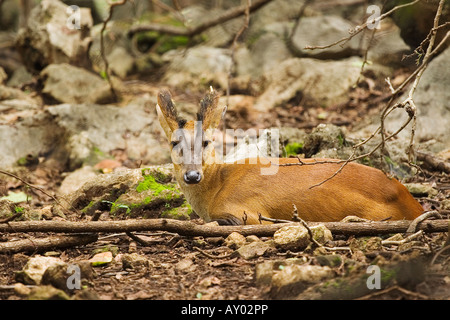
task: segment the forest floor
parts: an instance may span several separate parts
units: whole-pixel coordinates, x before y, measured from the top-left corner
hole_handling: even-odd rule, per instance
[[[225,238],[186,237],[166,232],[136,233],[150,244],[146,246],[135,241],[125,234],[99,234],[99,240],[88,245],[40,253],[58,257],[66,263],[75,263],[88,260],[96,253],[109,250],[115,256],[111,263],[94,267],[93,275],[85,284],[87,288],[78,298],[119,299],[137,300],[142,299],[237,299],[244,300],[263,299],[308,298],[306,287],[281,293],[269,284],[257,284],[256,266],[271,260],[278,271],[291,263],[305,265],[330,267],[336,280],[340,278],[350,282],[361,276],[361,271],[373,264],[387,265],[407,261],[411,261],[410,277],[405,280],[397,278],[380,290],[361,294],[360,299],[450,299],[449,251],[441,250],[449,247],[448,233],[424,234],[405,246],[379,245],[374,249],[356,249],[353,245],[357,239],[353,236],[335,236],[330,246],[330,252],[311,247],[305,251],[294,252],[272,247],[256,258],[248,259],[233,254],[235,250],[225,245]],[[335,122],[348,127],[365,116],[379,112],[383,99],[383,92],[373,85],[365,83],[350,93],[349,102],[327,111],[328,117],[318,122]],[[32,256],[37,256],[36,252],[0,254],[0,299],[26,299],[27,295],[21,294],[17,287],[17,274]],[[433,197],[422,195],[417,198],[426,210],[440,210],[440,219],[450,219],[449,211],[441,207],[442,201],[450,197],[450,176],[426,169],[406,182],[428,182],[439,192]],[[292,101],[290,108],[280,108],[267,117],[267,125],[273,125],[270,119],[278,119],[283,124],[301,124],[312,127],[318,124],[317,115],[326,111],[319,107],[311,107],[305,112],[300,112],[300,101]],[[28,167],[23,175],[29,183],[40,186],[49,194],[55,194],[63,179],[63,172],[45,163]],[[52,198],[14,178],[0,179],[0,195],[5,195],[9,191],[25,191],[33,197],[26,205],[33,208],[43,208],[54,203]],[[146,258],[147,262],[139,267],[125,268],[120,257],[128,253],[135,253]],[[22,239],[35,239],[49,236],[42,233],[9,233],[0,235],[0,241],[5,242]],[[324,281],[310,283],[307,287],[312,287],[324,289]],[[323,258],[330,255],[338,257],[339,263],[333,263]],[[70,220],[81,219],[74,213]],[[292,118],[293,114],[301,114],[300,118]],[[346,297],[337,295],[332,297],[337,299]],[[32,285],[26,288],[33,290],[36,286]],[[238,123],[235,118],[229,123]],[[262,242],[271,238],[260,238]],[[379,236],[383,240],[389,236]],[[78,293],[71,292],[74,298]]]

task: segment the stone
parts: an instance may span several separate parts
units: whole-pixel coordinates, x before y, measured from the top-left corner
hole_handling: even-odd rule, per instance
[[[147,268],[151,266],[152,264],[146,257],[137,253],[127,253],[122,255],[122,260],[121,258],[123,270],[124,269],[134,269]]]
[[[28,300],[70,300],[70,298],[63,290],[57,289],[50,285],[46,285],[44,286],[40,286],[33,288],[28,296]]]
[[[421,196],[426,196],[432,198],[436,196],[439,193],[437,189],[433,188],[430,184],[424,183],[405,183],[404,185],[412,195],[420,197]]]
[[[270,285],[272,281],[273,272],[274,264],[272,261],[265,261],[261,263],[260,263],[255,266],[255,273],[254,277],[255,279],[255,283],[258,285]]]
[[[334,274],[333,270],[327,266],[303,265],[297,265],[289,265],[278,271],[274,272],[271,285],[271,294],[274,298],[281,296],[290,296],[295,295],[307,288],[307,287],[313,283],[321,281],[328,278],[331,278]]]
[[[64,63],[60,64],[52,64],[46,67],[40,74],[43,79],[44,86],[42,93],[61,103],[71,103],[75,104],[84,103],[104,103],[113,102],[114,98],[108,82],[96,75],[84,69],[80,68]]]
[[[309,227],[312,233],[314,241],[315,240],[321,244],[325,244],[329,241],[333,241],[333,237],[331,231],[322,224],[318,225]]]
[[[340,59],[356,55],[360,50],[360,41],[358,37],[354,37],[343,46],[337,45],[324,49],[313,49],[315,50],[304,49],[308,46],[321,46],[328,45],[349,35],[349,30],[354,26],[351,22],[344,19],[339,16],[327,15],[320,16],[302,17],[300,20],[294,32],[292,39],[292,43],[302,56],[324,59]]]
[[[305,138],[303,146],[303,152],[305,153],[305,157],[309,158],[323,150],[334,149],[339,149],[346,145],[345,135],[341,127],[329,124],[320,124]]]
[[[232,65],[231,54],[229,50],[225,49],[203,46],[198,46],[186,50],[178,51],[170,51],[163,55],[163,59],[170,61],[169,65],[163,79],[166,85],[177,87],[203,87],[207,88],[211,85],[226,89],[228,84],[228,74]]]
[[[301,91],[307,96],[315,101],[319,104],[325,107],[344,102],[348,99],[348,91],[356,82],[359,76],[362,61],[360,58],[352,57],[351,58],[334,61],[324,61],[308,58],[294,58],[288,59],[282,62],[276,67],[267,72],[263,76],[264,90],[260,96],[256,100],[254,108],[259,111],[266,112],[277,106],[281,105],[293,98]]]
[[[112,252],[108,251],[104,252],[102,252],[94,255],[89,261],[93,267],[96,267],[105,265],[111,263],[113,260],[113,256]]]
[[[62,195],[69,195],[74,193],[88,181],[93,178],[99,174],[90,166],[83,166],[83,167],[74,171],[69,173],[64,179],[61,184],[58,191]]]
[[[279,248],[284,250],[288,250],[299,251],[305,249],[310,242],[308,231],[304,226],[300,225],[296,226],[286,226],[279,229],[274,233],[273,239],[275,246]]]
[[[0,67],[0,85],[4,83],[8,78],[7,74],[6,73],[2,67]]]
[[[135,65],[134,57],[130,55],[125,48],[121,47],[116,47],[107,57],[108,62],[111,70],[119,77],[123,79],[124,78],[132,73]]]
[[[79,270],[79,280],[92,280],[94,276],[93,271],[91,264],[87,261],[79,261],[71,265],[79,269],[69,269],[70,264],[60,264],[53,266],[48,267],[44,273],[42,277],[41,284],[46,285],[51,285],[56,288],[64,291],[67,293],[71,293],[76,289],[81,289],[81,281],[79,288],[74,287],[69,289],[68,283],[70,282],[69,276],[74,275],[74,270]]]
[[[40,255],[30,258],[22,270],[16,273],[16,280],[25,284],[35,285],[39,285],[45,272],[49,267],[53,267],[57,265],[67,265],[61,259],[53,257],[45,257]]]
[[[80,8],[80,17],[79,26],[73,26],[71,17],[72,11],[68,10],[68,6],[57,0],[44,0],[32,9],[26,28],[20,29],[17,38],[17,45],[23,61],[28,70],[33,74],[37,74],[48,65],[56,63],[69,63],[77,66],[86,67],[90,67],[90,62],[87,54],[91,40],[89,31],[93,24],[90,9],[84,8]]]
[[[241,247],[246,244],[246,238],[241,234],[237,232],[232,232],[225,240],[225,244],[232,249],[237,249]]]
[[[352,251],[358,250],[363,252],[364,253],[374,252],[382,250],[382,241],[380,237],[358,237],[360,238],[355,238],[351,240],[350,241],[349,246]]]
[[[414,93],[413,98],[416,108],[417,122],[415,132],[415,137],[416,145],[420,140],[421,146],[430,141],[428,148],[433,154],[450,148],[450,118],[448,115],[450,112],[450,106],[447,101],[450,101],[450,71],[448,67],[450,59],[450,48],[447,49],[432,60],[424,72]],[[396,109],[385,119],[386,130],[389,132],[394,132],[400,128],[407,120],[408,116],[404,109]],[[411,133],[412,123],[411,123],[399,133],[398,137],[409,142]],[[369,129],[375,129],[379,124],[379,119],[374,119],[374,122]],[[406,99],[408,91],[396,101],[400,102]]]
[[[244,259],[249,260],[263,255],[271,246],[265,242],[260,241],[258,242],[253,242],[242,246],[238,249],[235,251],[237,255],[243,258]]]
[[[318,263],[322,266],[328,266],[332,268],[335,267],[340,266],[342,262],[342,256],[337,254],[327,254],[325,255],[320,255],[316,256],[316,259]]]

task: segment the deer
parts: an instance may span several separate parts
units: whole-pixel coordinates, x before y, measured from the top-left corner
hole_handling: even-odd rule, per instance
[[[413,220],[424,212],[421,205],[397,179],[388,177],[382,170],[349,161],[342,169],[340,160],[335,159],[261,158],[246,162],[225,163],[218,158],[213,143],[213,130],[218,128],[225,114],[226,107],[218,107],[219,94],[211,88],[201,101],[196,120],[187,120],[179,116],[169,91],[165,89],[160,90],[157,97],[156,111],[162,128],[168,140],[175,177],[186,199],[196,214],[206,222],[216,221],[220,225],[233,225],[269,223],[271,219],[288,220],[293,221],[293,206],[297,207],[297,215],[305,221],[320,222],[340,221],[349,215],[368,220]],[[262,174],[262,170],[276,166],[275,174]]]

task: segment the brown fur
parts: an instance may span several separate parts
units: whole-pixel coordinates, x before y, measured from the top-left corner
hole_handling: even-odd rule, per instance
[[[412,220],[421,214],[423,210],[421,206],[411,195],[404,186],[395,179],[391,179],[377,169],[354,163],[347,164],[341,172],[330,180],[319,186],[311,188],[310,187],[330,177],[340,168],[340,164],[327,163],[323,164],[288,166],[280,166],[277,174],[264,176],[260,175],[260,164],[230,164],[214,165],[204,168],[204,178],[198,185],[186,185],[179,177],[180,185],[195,211],[206,220],[218,220],[226,218],[231,215],[242,221],[245,212],[248,224],[254,224],[259,223],[258,214],[271,218],[292,220],[293,210],[293,205],[296,205],[300,217],[307,221],[339,221],[347,216],[352,215],[371,220],[380,220],[384,219],[399,220],[403,219]],[[296,163],[297,159],[281,158],[280,163]],[[303,163],[312,162],[304,158]]]

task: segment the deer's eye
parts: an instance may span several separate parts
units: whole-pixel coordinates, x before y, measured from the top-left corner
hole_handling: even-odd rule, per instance
[[[180,142],[181,141],[171,141],[171,143],[172,147],[176,147]]]
[[[205,148],[209,145],[211,141],[207,140],[204,140],[206,141],[203,141],[203,148]]]

